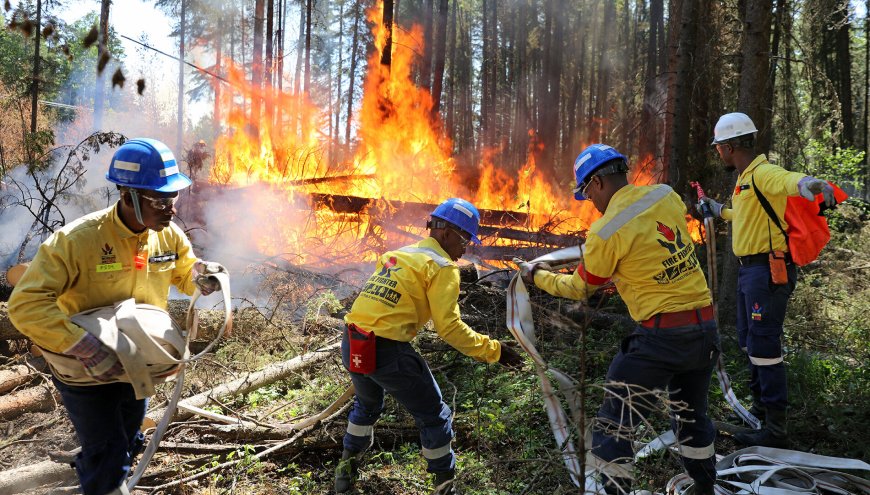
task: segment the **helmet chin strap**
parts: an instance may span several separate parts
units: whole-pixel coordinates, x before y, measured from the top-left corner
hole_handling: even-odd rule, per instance
[[[130,194],[133,205],[135,217],[139,224],[145,226],[141,211],[139,197],[136,188],[129,188],[128,190]]]

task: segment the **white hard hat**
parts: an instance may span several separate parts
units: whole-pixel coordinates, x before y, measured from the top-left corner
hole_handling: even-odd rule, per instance
[[[736,112],[722,115],[719,119],[714,129],[714,138],[711,144],[713,145],[721,143],[737,137],[758,132],[754,124],[747,114]]]

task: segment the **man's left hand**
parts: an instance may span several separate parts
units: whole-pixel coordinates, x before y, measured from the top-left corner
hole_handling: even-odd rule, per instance
[[[521,277],[526,284],[535,285],[534,280],[534,273],[539,269],[550,270],[550,266],[543,262],[538,262],[534,263],[525,261],[519,258],[514,258],[514,262],[518,265]]]
[[[509,369],[518,369],[523,366],[524,361],[522,357],[512,346],[507,344],[505,341],[501,341],[500,344],[501,354],[498,362]]]
[[[815,195],[822,194],[825,203],[828,207],[832,207],[836,205],[833,187],[826,181],[808,176],[801,179],[798,184],[800,195],[810,201],[815,201]]]
[[[213,275],[217,273],[228,273],[226,269],[220,263],[198,260],[194,265],[194,283],[202,294],[206,296],[221,288],[219,281]]]

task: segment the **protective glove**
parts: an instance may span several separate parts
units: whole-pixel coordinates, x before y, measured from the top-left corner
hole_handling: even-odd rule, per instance
[[[550,270],[550,266],[546,263],[542,262],[527,262],[520,258],[514,258],[513,262],[518,265],[521,277],[526,284],[534,285],[534,272],[540,269]]]
[[[709,207],[715,218],[720,218],[723,205],[706,196],[699,200],[699,203],[695,206],[698,212],[703,215],[702,205],[710,206]]]
[[[517,369],[523,366],[524,361],[521,355],[510,345],[503,341],[501,343],[501,353],[498,363],[510,369]]]
[[[109,382],[115,377],[121,375],[124,371],[123,366],[119,360],[116,352],[104,345],[98,338],[91,334],[86,332],[82,338],[75,345],[64,353],[74,357],[82,363],[88,375],[101,382]]]
[[[220,264],[216,262],[211,262],[199,260],[194,264],[194,283],[199,289],[202,295],[206,296],[221,288],[218,280],[212,274],[221,273],[228,273],[226,269]]]
[[[825,203],[828,207],[832,207],[836,205],[833,187],[826,181],[808,176],[806,176],[799,181],[798,185],[799,191],[801,196],[810,201],[815,201],[815,195],[822,194]]]

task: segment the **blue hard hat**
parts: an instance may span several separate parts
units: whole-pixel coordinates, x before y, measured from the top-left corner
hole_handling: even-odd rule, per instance
[[[588,199],[582,193],[582,188],[584,184],[592,175],[597,170],[608,163],[614,160],[621,160],[623,164],[627,163],[627,158],[612,147],[604,144],[592,144],[582,151],[578,156],[574,163],[574,171],[576,182],[576,188],[573,190],[575,199],[580,200],[584,200]]]
[[[126,187],[152,190],[160,192],[175,192],[190,186],[192,182],[190,178],[180,172],[177,162],[171,150],[163,143],[154,139],[139,138],[126,141],[114,154],[106,178],[110,182]]]
[[[480,214],[476,207],[471,203],[463,199],[457,198],[450,198],[437,206],[431,214],[431,217],[437,218],[449,222],[470,235],[471,241],[478,245],[482,243],[477,237],[480,219]]]

